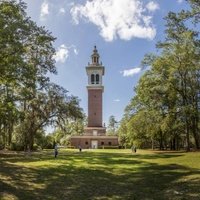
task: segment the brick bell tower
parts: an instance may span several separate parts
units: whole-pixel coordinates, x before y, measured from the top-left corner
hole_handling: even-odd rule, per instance
[[[95,45],[94,48],[93,52],[91,56],[91,63],[88,63],[88,66],[86,66],[86,70],[88,78],[88,83],[87,87],[88,95],[88,125],[85,129],[85,135],[101,136],[105,135],[106,131],[106,127],[103,127],[102,118],[103,114],[102,110],[103,106],[103,95],[104,87],[102,84],[102,78],[104,74],[105,68],[104,70],[104,66],[102,66],[102,61],[100,64],[100,57],[96,47]]]
[[[107,146],[113,146],[118,147],[118,137],[116,136],[107,136],[106,133],[106,129],[103,125],[102,121],[103,111],[102,113],[103,107],[103,97],[104,87],[102,83],[102,78],[104,74],[105,70],[104,67],[100,61],[100,57],[97,50],[96,46],[94,46],[94,48],[93,52],[91,56],[91,63],[88,63],[88,66],[86,66],[86,71],[88,78],[87,90],[88,94],[88,124],[86,128],[85,126],[84,133],[81,135],[73,135],[70,140],[71,142],[71,146],[73,146],[77,148],[80,148],[80,146],[85,149],[89,149],[90,148],[94,149],[99,148],[103,148]]]

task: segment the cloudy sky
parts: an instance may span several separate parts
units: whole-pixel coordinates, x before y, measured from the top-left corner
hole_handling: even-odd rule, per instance
[[[105,75],[103,80],[105,88],[104,93],[104,107],[103,111],[104,115],[104,122],[107,124],[109,116],[114,115],[118,121],[121,119],[125,107],[129,102],[134,93],[134,89],[139,79],[144,72],[140,67],[140,63],[146,53],[156,52],[155,46],[156,42],[164,39],[164,28],[165,22],[163,19],[169,11],[179,11],[187,6],[184,0],[78,0],[74,1],[70,0],[24,0],[27,4],[27,13],[38,25],[47,27],[57,39],[54,44],[57,52],[55,56],[56,64],[58,71],[58,75],[51,76],[51,80],[61,85],[69,91],[69,93],[79,97],[81,106],[87,115],[87,92],[86,88],[87,82],[85,67],[89,61],[94,45],[96,45],[101,57],[101,61],[105,67]]]

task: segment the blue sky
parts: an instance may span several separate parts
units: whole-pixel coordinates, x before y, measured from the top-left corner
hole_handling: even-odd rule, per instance
[[[85,67],[89,61],[94,45],[96,45],[100,55],[102,63],[105,67],[105,75],[103,81],[104,85],[103,114],[103,121],[107,124],[109,117],[113,114],[118,121],[122,118],[124,109],[134,95],[134,89],[139,79],[144,72],[139,67],[141,61],[146,53],[156,52],[155,45],[158,41],[164,39],[164,26],[165,22],[163,19],[169,11],[179,11],[187,6],[185,0],[92,0],[78,0],[74,1],[68,0],[24,0],[27,4],[27,14],[40,26],[45,26],[57,39],[54,45],[57,52],[55,56],[58,75],[51,76],[51,80],[67,89],[69,93],[79,97],[81,101],[80,104],[87,115],[87,92],[86,88],[87,82],[87,77]]]

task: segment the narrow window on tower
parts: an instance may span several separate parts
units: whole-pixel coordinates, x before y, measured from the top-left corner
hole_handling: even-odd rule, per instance
[[[91,76],[91,84],[94,84],[95,82],[95,75],[93,73]]]
[[[96,84],[99,84],[99,74],[96,74]]]
[[[94,57],[94,63],[96,63],[96,57]]]

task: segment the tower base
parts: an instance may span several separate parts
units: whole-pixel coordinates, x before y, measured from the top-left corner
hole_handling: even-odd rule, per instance
[[[84,130],[84,135],[91,136],[105,136],[106,134],[106,128],[104,127],[85,127]]]
[[[71,139],[71,146],[75,146],[73,147],[78,148],[81,146],[81,148],[86,149],[95,149],[99,148],[102,149],[107,148],[111,148],[116,147],[117,149],[119,144],[118,141],[118,137],[116,136],[96,136],[85,135],[81,136],[72,136]]]
[[[106,128],[104,127],[85,127],[84,130],[84,134],[81,136],[72,136],[71,139],[71,146],[74,146],[75,148],[79,148],[80,146],[85,149],[109,148],[113,148],[114,147],[118,148],[119,143],[118,141],[118,137],[116,136],[106,136]]]

